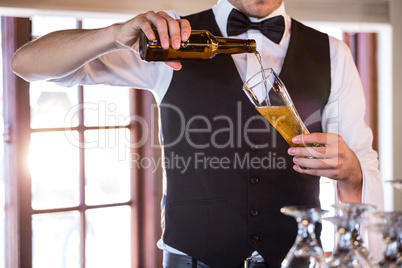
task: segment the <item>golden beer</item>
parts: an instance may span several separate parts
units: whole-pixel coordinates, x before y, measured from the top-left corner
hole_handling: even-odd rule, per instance
[[[304,134],[308,134],[309,132],[300,119],[293,104],[288,106],[276,106],[256,107],[260,114],[269,121],[282,136],[286,140],[290,147],[303,147],[303,145],[293,143],[292,138],[298,135]]]

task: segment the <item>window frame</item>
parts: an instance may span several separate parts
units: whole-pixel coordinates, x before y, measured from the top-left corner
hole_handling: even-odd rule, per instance
[[[29,191],[28,196],[30,196],[31,187],[28,166],[21,163],[27,163],[27,148],[29,148],[30,123],[29,110],[29,83],[19,78],[13,74],[10,67],[10,63],[15,50],[24,44],[29,41],[30,25],[30,21],[22,18],[2,17],[3,70],[4,105],[5,143],[4,149],[5,169],[5,210],[6,214],[5,223],[6,267],[30,267],[32,259],[31,248],[31,238],[24,235],[29,228],[31,230],[30,207],[27,207],[27,191]]]

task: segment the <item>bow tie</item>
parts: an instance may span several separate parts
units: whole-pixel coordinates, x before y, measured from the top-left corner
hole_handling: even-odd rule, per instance
[[[252,22],[250,20],[246,15],[235,9],[233,9],[229,15],[227,25],[227,32],[228,36],[238,35],[245,32],[250,29],[260,30],[261,33],[272,41],[278,44],[282,38],[285,29],[285,25],[283,16],[276,16],[262,21],[258,23]]]

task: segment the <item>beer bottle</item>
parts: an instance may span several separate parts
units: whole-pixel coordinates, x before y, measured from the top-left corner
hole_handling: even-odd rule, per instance
[[[182,61],[199,60],[207,60],[212,58],[218,54],[252,53],[256,51],[256,44],[255,40],[240,39],[216,37],[206,30],[192,30],[189,39],[185,42],[181,42],[180,48],[176,50],[171,47],[168,49],[163,49],[161,45],[157,31],[154,31],[156,36],[156,40],[149,40],[143,32],[140,34],[139,43],[139,53],[142,60],[149,61],[171,61],[178,60]]]

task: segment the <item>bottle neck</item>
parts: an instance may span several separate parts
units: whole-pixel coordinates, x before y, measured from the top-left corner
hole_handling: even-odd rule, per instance
[[[256,44],[255,40],[249,39],[242,39],[226,38],[222,38],[218,37],[216,38],[217,46],[216,50],[217,54],[227,54],[248,53],[252,53],[256,52]]]

